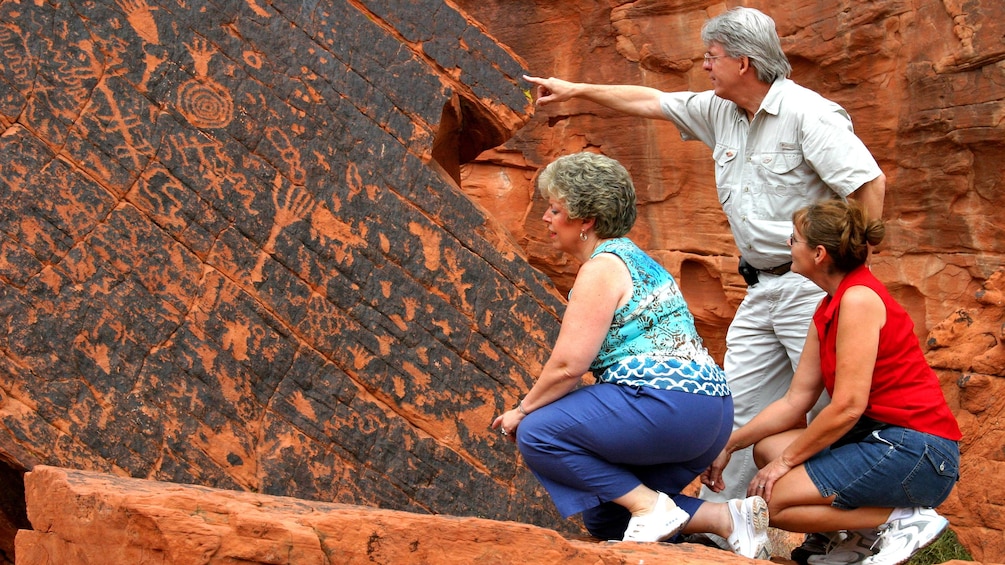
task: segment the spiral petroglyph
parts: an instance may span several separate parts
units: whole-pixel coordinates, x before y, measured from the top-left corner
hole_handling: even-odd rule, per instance
[[[202,82],[197,80],[190,80],[179,88],[177,105],[179,110],[185,117],[189,123],[198,128],[219,128],[226,127],[233,118],[233,101],[228,91],[218,84],[211,81]]]

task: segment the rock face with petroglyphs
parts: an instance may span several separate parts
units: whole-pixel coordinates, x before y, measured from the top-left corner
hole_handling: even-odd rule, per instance
[[[4,323],[0,335],[1,555],[11,556],[14,529],[26,526],[20,475],[39,463],[326,501],[549,524],[561,521],[509,443],[487,429],[492,419],[528,388],[556,335],[563,303],[548,279],[529,266],[512,238],[458,188],[459,164],[510,137],[529,117],[530,102],[516,78],[524,71],[520,62],[461,14],[439,0],[388,6],[384,1],[73,1],[0,4],[0,200],[0,306]]]

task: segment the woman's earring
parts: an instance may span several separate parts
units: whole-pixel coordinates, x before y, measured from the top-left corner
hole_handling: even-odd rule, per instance
[[[585,241],[584,242],[588,240],[588,237],[584,230],[583,232],[581,232],[579,238],[580,236],[581,241]]]

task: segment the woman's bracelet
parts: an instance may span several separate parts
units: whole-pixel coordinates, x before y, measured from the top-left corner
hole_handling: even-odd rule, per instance
[[[522,402],[522,400],[520,400],[516,408],[519,412],[525,416],[529,414],[528,413],[524,408]]]

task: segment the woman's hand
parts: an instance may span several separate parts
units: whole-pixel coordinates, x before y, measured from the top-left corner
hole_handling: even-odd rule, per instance
[[[491,429],[499,429],[505,439],[512,442],[516,442],[516,430],[525,415],[515,408],[504,413],[496,418],[491,425]]]
[[[731,458],[731,453],[724,449],[720,454],[704,472],[700,476],[701,483],[714,492],[721,492],[726,486],[722,479],[722,471],[728,463]]]
[[[765,501],[769,501],[775,482],[791,470],[791,466],[784,462],[783,457],[778,457],[770,462],[757,473],[748,487],[747,496],[761,496]]]

